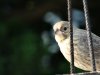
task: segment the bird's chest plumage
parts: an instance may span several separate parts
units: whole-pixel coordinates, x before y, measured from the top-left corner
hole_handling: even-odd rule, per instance
[[[70,39],[69,38],[67,39],[61,43],[59,44],[60,48],[60,50],[66,59],[70,62]],[[74,54],[76,57],[78,48],[76,45],[78,45],[76,43],[78,42],[74,41],[73,40],[74,44],[73,43],[74,47]]]
[[[75,38],[73,39],[74,51],[75,65],[76,67],[83,68],[87,68],[87,65],[90,65],[88,61],[88,59],[87,54],[81,52],[85,52],[81,50],[84,50],[82,48],[80,49],[78,45],[79,43],[78,38]],[[71,56],[70,51],[70,39],[69,38],[67,39],[61,43],[58,43],[60,48],[60,50],[65,58],[70,62],[71,58],[70,60],[70,54]],[[85,56],[84,57],[84,55],[85,55]],[[85,58],[87,59],[84,59]]]

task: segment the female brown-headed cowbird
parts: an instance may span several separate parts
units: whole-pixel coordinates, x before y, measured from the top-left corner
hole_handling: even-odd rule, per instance
[[[83,30],[73,26],[73,38],[74,52],[74,56],[75,62],[74,62],[76,67],[77,67],[84,70],[90,71],[92,70],[91,61],[89,50],[87,36],[86,30]],[[60,48],[60,50],[66,59],[70,62],[70,35],[69,37],[70,33],[69,26],[69,22],[65,21],[59,21],[61,22],[57,22],[53,27],[55,36],[55,40],[56,40]],[[92,37],[94,52],[95,59],[96,63],[96,67],[97,71],[100,71],[100,37],[99,37],[96,35],[92,33],[91,32]]]

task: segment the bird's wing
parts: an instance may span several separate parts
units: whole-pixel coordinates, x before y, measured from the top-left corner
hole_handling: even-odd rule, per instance
[[[92,33],[93,46],[94,52],[95,52],[95,56],[96,56],[98,57],[95,57],[100,59],[100,37]]]
[[[89,52],[88,42],[87,37],[87,31],[85,30],[80,29],[76,30],[76,33],[75,33],[78,39],[79,45],[78,45],[80,49],[81,51],[82,49],[83,53]],[[90,34],[92,35],[93,47],[94,53],[97,59],[100,58],[100,37],[94,34],[94,33]]]

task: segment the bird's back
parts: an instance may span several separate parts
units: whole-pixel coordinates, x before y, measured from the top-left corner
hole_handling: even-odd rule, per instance
[[[73,40],[74,44],[74,49],[76,45],[75,53],[76,51],[75,57],[76,55],[75,60],[76,61],[78,61],[76,62],[75,62],[77,65],[78,67],[82,69],[87,70],[91,70],[91,61],[90,63],[91,60],[89,50],[88,42],[87,38],[87,34],[86,30],[78,29],[74,29],[74,31],[73,36],[74,34],[73,38],[74,42]],[[100,70],[100,37],[99,37],[92,33],[93,48],[95,56],[97,66],[96,64],[97,67],[97,70]],[[83,65],[79,66],[78,66],[80,64],[77,64],[77,62],[79,62],[81,64]],[[78,60],[77,59],[78,57]]]

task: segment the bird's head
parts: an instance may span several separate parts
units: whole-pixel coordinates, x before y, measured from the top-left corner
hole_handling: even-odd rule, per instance
[[[61,22],[57,22],[53,27],[55,38],[58,43],[63,41],[69,37],[69,22],[65,21],[59,21]]]

